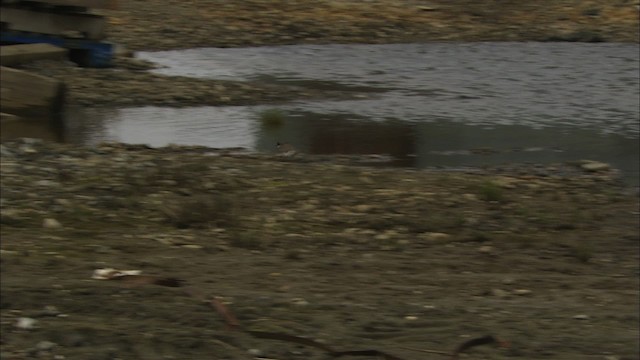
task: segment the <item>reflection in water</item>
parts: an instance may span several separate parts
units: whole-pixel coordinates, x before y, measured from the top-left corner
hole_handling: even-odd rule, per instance
[[[638,186],[640,169],[637,159],[640,149],[638,140],[615,134],[603,134],[597,130],[577,129],[565,126],[535,128],[519,125],[496,125],[492,127],[483,127],[439,120],[415,123],[394,120],[372,121],[350,114],[328,114],[287,110],[281,124],[267,126],[261,123],[260,114],[268,107],[260,106],[249,107],[231,106],[227,107],[197,107],[180,109],[151,107],[116,109],[70,109],[67,113],[65,138],[70,142],[91,145],[106,141],[114,141],[150,145],[156,147],[172,144],[201,145],[215,148],[242,147],[258,152],[276,153],[276,142],[290,143],[303,154],[368,154],[391,155],[395,160],[388,165],[427,168],[472,167],[513,163],[555,163],[585,159],[604,161],[620,169],[629,182]],[[2,129],[3,139],[12,135],[43,138],[58,141],[63,138],[41,123],[24,123]]]
[[[67,115],[66,141],[89,144],[105,141],[116,141],[163,146],[171,143],[215,147],[241,147],[262,152],[275,152],[277,141],[291,143],[302,152],[314,154],[388,154],[398,159],[389,165],[425,167],[460,167],[490,165],[518,162],[547,163],[590,159],[610,163],[621,169],[629,181],[637,186],[639,182],[639,108],[638,44],[495,43],[451,44],[430,44],[286,46],[226,49],[201,49],[139,54],[143,58],[168,66],[155,71],[165,74],[234,80],[254,80],[319,88],[362,91],[370,94],[362,99],[294,102],[277,107],[287,115],[280,127],[261,126],[259,113],[271,107],[258,106],[170,108],[150,107],[114,109],[70,109]]]
[[[101,142],[112,141],[140,144],[145,144],[156,147],[172,144],[191,145],[199,145],[217,148],[232,147],[241,147],[252,148],[254,134],[257,128],[255,123],[247,121],[248,116],[251,112],[250,108],[244,107],[198,107],[182,109],[150,107],[111,109],[72,109],[67,117],[66,121],[68,125],[67,133],[71,142],[88,144],[93,145]]]

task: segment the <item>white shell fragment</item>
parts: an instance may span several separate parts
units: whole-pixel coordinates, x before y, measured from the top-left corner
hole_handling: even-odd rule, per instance
[[[136,275],[140,275],[142,271],[140,270],[119,270],[112,268],[102,268],[95,270],[92,276],[93,279],[103,280],[107,280],[119,277],[126,276]]]

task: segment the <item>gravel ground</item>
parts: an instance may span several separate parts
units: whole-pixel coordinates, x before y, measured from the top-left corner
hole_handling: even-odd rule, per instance
[[[326,354],[314,347],[251,336],[249,330],[316,338],[341,350],[377,349],[405,359],[436,359],[444,356],[410,351],[405,347],[449,351],[469,337],[493,334],[511,342],[510,348],[480,347],[469,350],[474,359],[638,359],[639,286],[638,196],[623,187],[607,166],[525,166],[468,173],[433,172],[363,167],[325,159],[255,155],[191,147],[147,148],[143,146],[108,144],[92,148],[17,140],[2,145],[0,221],[2,225],[0,327],[3,359],[326,359]],[[183,279],[181,288],[91,279],[92,272],[100,267],[142,271],[145,275]],[[237,316],[242,329],[229,331],[217,312],[201,300],[215,297]]]

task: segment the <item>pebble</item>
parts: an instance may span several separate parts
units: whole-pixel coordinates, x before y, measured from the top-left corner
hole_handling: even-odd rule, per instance
[[[451,236],[449,234],[436,232],[427,232],[429,233],[424,233],[420,235],[420,237],[426,240],[432,241],[443,240],[447,239]]]
[[[202,249],[203,247],[203,246],[195,244],[184,244],[186,245],[181,245],[182,248],[191,249]]]
[[[404,319],[406,320],[413,321],[418,320],[418,317],[416,316],[405,316]]]
[[[54,306],[52,305],[48,305],[44,307],[44,309],[39,312],[38,311],[38,316],[43,317],[53,317],[58,316],[62,313]]]
[[[573,319],[580,320],[587,320],[591,318],[588,315],[584,314],[581,314],[573,316]]]
[[[524,296],[532,294],[532,291],[528,289],[517,289],[513,291],[513,294],[521,296]]]
[[[53,342],[47,341],[41,341],[36,345],[36,349],[40,351],[47,351],[53,349],[57,344]]]
[[[491,290],[491,295],[501,298],[507,297],[510,294],[506,291],[501,289],[497,289],[497,288]]]
[[[253,356],[260,356],[262,355],[262,351],[260,349],[252,348],[247,350],[248,353]]]
[[[49,229],[57,229],[62,228],[62,224],[58,221],[56,219],[50,218],[45,218],[43,221],[43,227]]]
[[[477,250],[481,253],[488,254],[492,252],[493,251],[493,247],[492,246],[484,245],[486,246],[482,246]]]
[[[35,328],[38,321],[36,319],[25,317],[21,317],[17,319],[15,326],[16,328],[24,330],[30,330]]]
[[[298,306],[304,306],[309,305],[309,302],[307,301],[303,298],[293,298],[292,300],[291,298],[291,303]]]
[[[15,155],[3,145],[0,145],[0,156],[3,157],[11,157]]]
[[[51,180],[43,179],[44,180],[39,180],[35,182],[36,187],[37,186],[46,187],[56,187],[60,185],[59,183]]]
[[[586,160],[579,166],[583,169],[583,170],[591,172],[596,172],[609,170],[610,169],[610,165],[606,163],[596,161]]]

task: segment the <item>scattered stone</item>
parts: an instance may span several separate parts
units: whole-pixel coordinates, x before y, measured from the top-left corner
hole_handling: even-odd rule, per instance
[[[501,289],[495,288],[496,289],[491,289],[491,295],[500,298],[504,298],[508,296],[510,294],[506,291]]]
[[[486,246],[481,246],[478,250],[480,253],[489,254],[493,251],[493,247],[492,246],[484,245]]]
[[[408,315],[410,316],[405,316],[404,319],[406,320],[413,321],[418,320],[418,317],[416,316]]]
[[[293,298],[292,300],[291,298],[291,303],[298,306],[304,306],[309,305],[309,302],[307,301],[303,298]]]
[[[588,320],[591,318],[588,315],[584,314],[581,314],[573,316],[573,319],[580,320]]]
[[[36,345],[36,349],[39,351],[48,351],[54,348],[57,344],[53,342],[47,341],[41,341]]]
[[[433,232],[429,232],[427,233],[423,233],[419,236],[423,239],[430,241],[445,240],[451,237],[450,236],[450,235],[445,233]]]
[[[45,180],[40,180],[35,182],[36,187],[37,186],[46,187],[56,187],[60,185],[60,184],[54,181],[43,179]]]
[[[532,295],[532,291],[528,289],[517,289],[513,291],[513,294],[520,296]]]
[[[374,206],[372,205],[365,204],[361,204],[360,205],[356,205],[353,209],[358,212],[368,212],[374,208]]]
[[[391,236],[387,233],[381,233],[374,236],[375,241],[376,240],[387,240],[391,238]]]
[[[249,349],[247,351],[250,355],[258,357],[258,356],[262,356],[263,352],[259,349],[253,348]]]
[[[583,170],[590,172],[595,172],[606,171],[610,169],[611,167],[609,164],[601,162],[588,160],[584,160],[580,166]]]
[[[25,317],[19,317],[16,322],[15,327],[22,330],[30,330],[35,328],[37,324],[38,321],[36,319]]]
[[[55,317],[60,315],[62,313],[55,306],[51,305],[46,305],[43,310],[39,311],[37,314],[38,317]]]
[[[58,221],[56,219],[50,218],[45,218],[43,221],[43,227],[49,229],[57,229],[62,228],[62,224]]]
[[[463,199],[470,201],[474,201],[478,200],[478,197],[474,194],[468,193],[466,193],[462,195]]]
[[[5,147],[4,145],[0,145],[0,156],[3,157],[12,157],[14,156],[13,152],[12,152]]]
[[[203,247],[203,246],[195,244],[185,244],[180,246],[183,248],[190,249],[202,249]]]
[[[520,180],[514,178],[502,176],[494,179],[492,181],[495,185],[506,189],[512,189],[517,187],[517,184]]]

